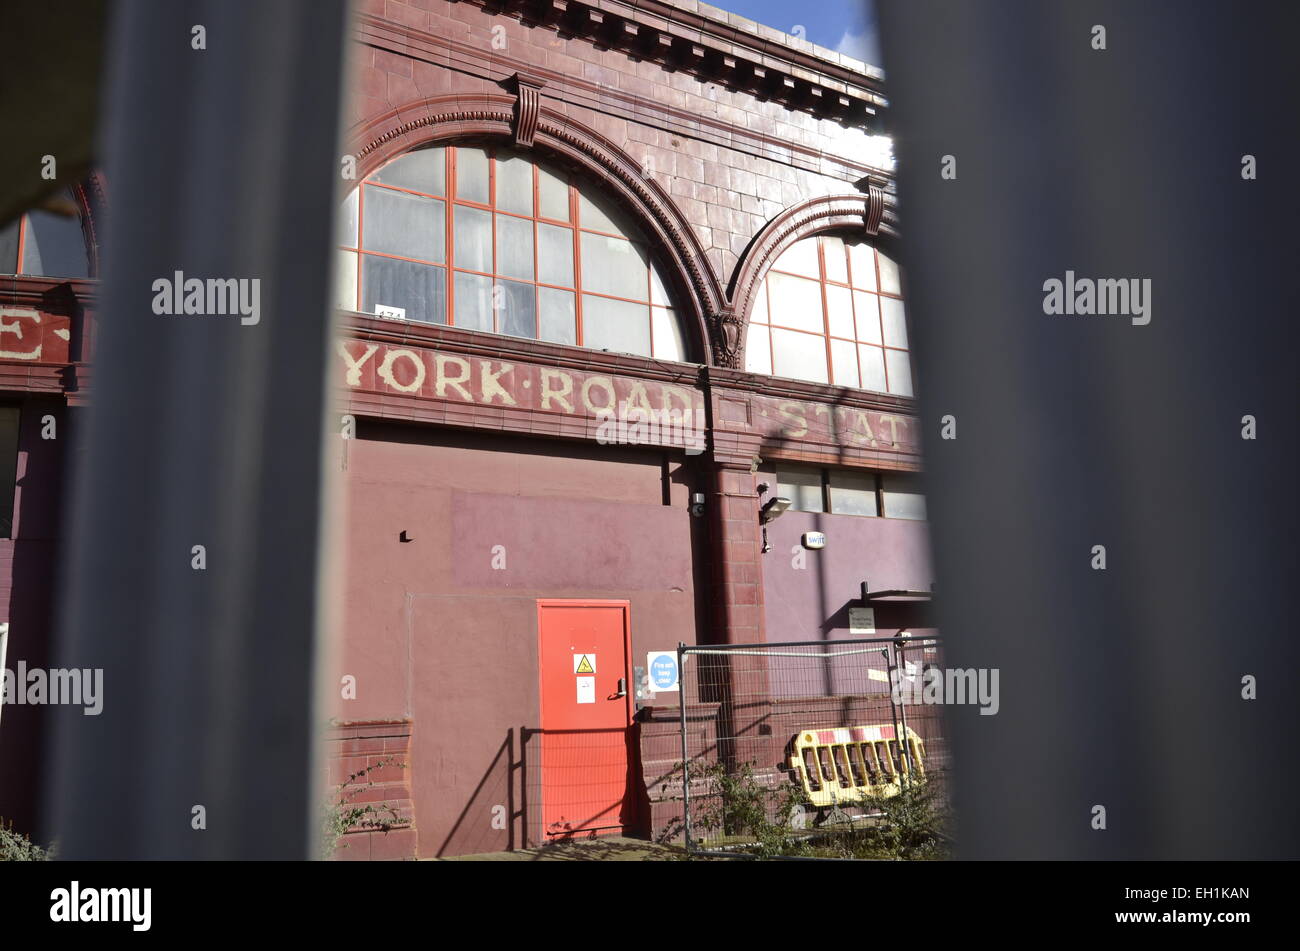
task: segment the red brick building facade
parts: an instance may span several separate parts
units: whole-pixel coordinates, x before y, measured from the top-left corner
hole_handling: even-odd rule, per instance
[[[678,807],[661,783],[676,725],[676,694],[637,695],[647,653],[687,644],[814,640],[846,635],[845,609],[868,578],[873,588],[930,588],[922,498],[908,476],[920,463],[889,162],[880,122],[887,105],[879,70],[692,0],[359,1],[353,35],[337,286],[343,329],[337,348],[339,438],[331,455],[345,508],[338,534],[341,647],[326,673],[339,685],[328,757],[332,782],[377,763],[362,797],[389,804],[402,816],[395,830],[349,834],[343,858],[428,857],[503,850],[588,830],[657,834]],[[11,653],[37,663],[48,640],[62,450],[40,439],[41,420],[80,403],[87,393],[94,280],[26,276],[0,277],[0,386],[18,412],[14,530],[0,545]],[[0,721],[0,764],[31,761],[40,719],[28,709]],[[30,815],[30,792],[21,784],[0,791],[0,815]],[[594,697],[563,700],[585,655],[592,655]],[[791,498],[793,511],[761,532],[758,509],[775,494]],[[824,531],[828,547],[791,566],[803,531]],[[913,622],[882,607],[875,618],[882,635]],[[86,195],[82,218],[93,261],[94,195]],[[586,704],[607,719],[585,724]],[[32,357],[37,330],[48,347]]]

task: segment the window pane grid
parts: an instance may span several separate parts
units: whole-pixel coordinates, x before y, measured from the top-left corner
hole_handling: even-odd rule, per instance
[[[910,358],[897,265],[891,261],[883,272],[880,252],[866,243],[853,245],[832,236],[811,236],[787,248],[769,269],[760,289],[767,321],[759,326],[769,345],[768,372],[783,376],[777,339],[800,340],[793,333],[824,338],[826,382],[842,385],[836,377],[836,344],[851,344],[857,357],[857,387],[912,397]],[[812,282],[813,252],[815,248],[822,317],[819,330],[809,329],[806,312],[801,326],[797,306],[778,306],[794,302],[803,286],[792,281]],[[878,354],[880,374],[869,373],[863,359],[866,353]],[[773,299],[773,275],[779,279],[782,300]],[[887,323],[882,301],[897,302]],[[848,337],[847,315],[851,314],[854,336]],[[849,381],[854,368],[843,360]],[[799,378],[821,380],[814,372]],[[805,271],[786,266],[784,262],[794,262]],[[868,380],[880,380],[879,387],[868,385]],[[758,311],[759,300],[751,310]],[[806,251],[795,249],[806,244]],[[868,260],[871,272],[865,272]]]
[[[355,281],[340,276],[340,298],[360,306],[372,296],[365,286],[366,260],[377,258],[441,269],[445,276],[445,312],[439,322],[551,340],[584,346],[617,341],[608,349],[625,349],[651,357],[685,360],[683,331],[676,310],[654,282],[664,283],[645,240],[630,222],[627,233],[608,230],[609,224],[625,227],[624,214],[584,197],[576,183],[506,149],[442,148],[443,188],[427,191],[411,186],[410,168],[397,175],[388,172],[411,152],[368,177],[356,190],[356,238],[336,245],[341,251],[355,253]],[[366,233],[367,193],[371,188],[421,201],[436,201],[443,210],[444,248],[419,244],[429,236],[399,233],[381,250],[372,246],[379,233],[373,220],[370,241]],[[618,270],[597,267],[595,286],[586,286],[583,277],[583,235],[591,235],[589,253],[613,254]],[[492,288],[492,318],[473,317],[467,306],[457,307],[456,293],[482,295],[486,280]],[[584,327],[584,298],[588,307],[601,307],[602,327],[589,344]],[[642,327],[618,329],[607,315],[637,313]],[[418,171],[436,183],[425,156]],[[598,220],[582,221],[584,200]],[[411,255],[402,241],[416,245]],[[526,176],[518,162],[527,161]]]
[[[775,465],[776,496],[790,498],[792,510],[837,515],[902,520],[925,520],[927,516],[924,496],[914,473],[907,471],[821,468],[778,460]]]

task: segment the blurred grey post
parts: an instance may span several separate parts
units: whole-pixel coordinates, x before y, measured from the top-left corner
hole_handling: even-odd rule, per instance
[[[66,707],[58,715],[44,823],[66,858],[301,858],[310,855],[314,820],[314,686],[321,612],[322,470],[327,357],[332,335],[327,281],[337,180],[346,7],[344,0],[225,2],[127,0],[115,6],[106,59],[103,144],[111,207],[91,406],[75,476],[73,516],[65,558],[58,663],[67,668],[103,668],[103,712],[96,718]]]
[[[879,11],[896,146],[910,326],[915,347],[941,628],[949,664],[1000,670],[998,713],[983,717],[975,706],[951,706],[959,848],[971,858],[1295,858],[1300,848],[1300,811],[1294,802],[1300,639],[1295,636],[1297,439],[1295,163],[1296,123],[1284,119],[1296,86],[1290,5],[1217,2],[1092,2],[884,0]],[[1149,281],[1142,306],[1106,316],[1053,312],[1050,281]]]

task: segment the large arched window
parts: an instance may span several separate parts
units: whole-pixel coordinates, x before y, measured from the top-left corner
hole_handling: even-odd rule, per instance
[[[746,342],[746,370],[907,396],[913,396],[913,380],[898,264],[864,240],[831,235],[806,237],[793,244],[774,262],[755,294]]]
[[[673,360],[688,360],[691,351],[646,237],[612,202],[561,172],[506,150],[459,146],[424,148],[404,154],[372,174],[346,199],[340,217],[338,307],[386,316]]]
[[[85,278],[90,275],[86,244],[75,200],[70,190],[65,190],[57,201],[67,213],[59,214],[45,210],[37,210],[26,213],[17,221],[0,230],[0,273],[69,278]]]

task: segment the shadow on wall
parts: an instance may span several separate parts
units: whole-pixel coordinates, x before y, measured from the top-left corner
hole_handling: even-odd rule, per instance
[[[574,836],[549,834],[545,828],[542,806],[542,741],[545,736],[571,735],[576,739],[606,732],[624,733],[626,763],[625,794],[620,803],[599,803],[584,807],[579,800],[577,826],[619,827],[619,832],[632,833],[644,827],[648,804],[640,766],[638,724],[623,731],[545,731],[525,726],[508,731],[491,762],[434,855],[438,858],[531,848],[588,837],[580,833]],[[579,784],[584,770],[583,752],[599,756],[600,743],[590,747],[574,746]]]
[[[516,730],[509,729],[490,763],[452,827],[435,852],[436,858],[501,850],[504,837],[506,851],[520,847],[516,830],[528,828],[526,798],[516,796],[515,772],[525,775],[525,761],[523,756],[516,762]],[[520,736],[526,735],[528,728],[519,728]]]

